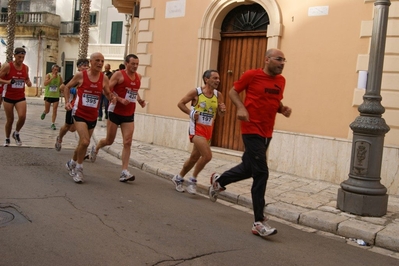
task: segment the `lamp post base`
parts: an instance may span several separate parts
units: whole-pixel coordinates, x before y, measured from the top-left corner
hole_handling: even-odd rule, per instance
[[[345,212],[351,213],[356,215],[365,216],[380,217],[386,215],[387,211],[388,201],[388,194],[382,195],[367,195],[354,193],[346,191],[339,187],[337,198],[337,208]]]

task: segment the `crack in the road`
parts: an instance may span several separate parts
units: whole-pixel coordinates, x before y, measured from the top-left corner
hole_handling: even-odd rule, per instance
[[[191,261],[199,258],[204,257],[211,255],[220,254],[235,251],[242,250],[240,249],[230,249],[232,250],[217,251],[201,254],[194,256],[186,258],[173,258],[170,260],[162,260],[151,265],[154,266],[159,266],[164,263],[172,262],[176,262],[176,264],[167,264],[170,265],[178,265],[187,261]]]
[[[158,254],[159,254],[159,252],[153,248],[147,245],[143,245],[142,243],[134,241],[131,239],[124,237],[121,235],[119,233],[114,227],[110,226],[103,221],[101,217],[100,217],[96,214],[89,211],[83,210],[76,207],[71,199],[65,195],[64,197],[69,204],[77,210],[90,214],[97,218],[104,226],[112,230],[113,233],[120,238],[126,240],[130,242],[146,248]],[[165,255],[167,254],[163,254],[161,255]]]
[[[167,254],[159,253],[158,251],[151,247],[147,245],[142,245],[144,244],[131,240],[133,239],[126,238],[119,234],[118,230],[107,224],[101,219],[101,217],[96,214],[89,211],[83,210],[79,208],[74,204],[72,199],[70,198],[65,194],[65,195],[46,196],[40,197],[31,197],[27,198],[23,197],[13,198],[4,198],[2,199],[9,200],[44,200],[54,198],[61,198],[65,200],[75,209],[82,212],[87,213],[94,216],[95,217],[106,227],[112,230],[113,233],[120,238],[141,246],[153,251],[153,252],[167,256],[169,256]],[[0,203],[0,208],[12,207],[16,209],[20,213],[30,222],[33,222],[29,217],[20,210],[21,209],[18,205],[11,203]]]

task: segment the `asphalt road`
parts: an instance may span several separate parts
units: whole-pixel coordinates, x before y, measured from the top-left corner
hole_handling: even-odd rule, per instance
[[[222,204],[210,202],[208,198],[199,195],[193,196],[186,193],[181,194],[175,191],[172,182],[136,169],[131,169],[136,176],[136,181],[129,183],[122,183],[118,181],[120,170],[119,160],[103,153],[103,158],[99,157],[95,163],[84,162],[85,183],[76,185],[66,171],[65,162],[72,156],[72,150],[64,149],[58,153],[54,149],[14,147],[0,147],[0,212],[14,213],[15,217],[12,222],[0,224],[0,265],[38,265],[42,266],[85,265],[287,265],[399,265],[398,259],[371,252],[360,247],[349,245],[338,238],[330,238],[296,229],[290,226],[272,221],[270,223],[278,229],[278,234],[267,238],[258,237],[251,234],[252,213]]]

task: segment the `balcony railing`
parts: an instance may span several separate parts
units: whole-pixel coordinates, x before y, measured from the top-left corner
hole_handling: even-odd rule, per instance
[[[60,24],[60,16],[52,13],[46,12],[21,12],[16,14],[16,24],[18,25],[22,24],[33,25],[48,25],[53,26],[58,28]],[[8,22],[8,13],[4,12],[0,13],[0,24],[7,24]]]
[[[60,31],[60,35],[79,35],[80,31],[80,21],[62,21],[61,24]]]

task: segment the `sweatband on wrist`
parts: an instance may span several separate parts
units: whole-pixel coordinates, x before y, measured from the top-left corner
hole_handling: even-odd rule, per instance
[[[193,109],[190,113],[190,115],[189,115],[192,120],[195,120],[195,115],[196,111],[194,110]]]

